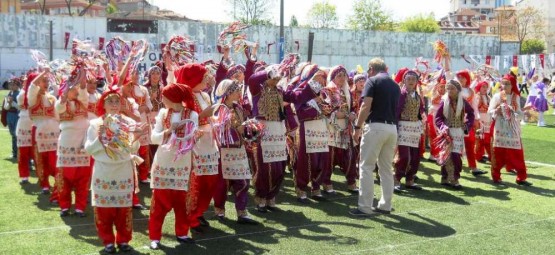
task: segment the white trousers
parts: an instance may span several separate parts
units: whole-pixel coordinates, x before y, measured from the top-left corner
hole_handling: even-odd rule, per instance
[[[397,130],[396,125],[377,123],[365,124],[363,131],[360,147],[360,160],[359,167],[360,185],[358,203],[358,209],[363,212],[367,213],[371,213],[374,196],[374,178],[373,172],[378,162],[380,181],[382,190],[381,194],[381,198],[377,206],[378,209],[390,211],[392,207],[393,185],[393,162],[395,150],[397,143]]]

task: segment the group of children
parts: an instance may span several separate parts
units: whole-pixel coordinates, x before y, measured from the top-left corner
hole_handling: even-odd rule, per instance
[[[107,252],[130,251],[133,225],[131,208],[145,209],[138,196],[140,184],[149,184],[152,191],[148,229],[152,249],[159,249],[162,236],[162,225],[167,214],[174,209],[176,240],[181,243],[194,243],[188,231],[204,232],[209,223],[203,216],[212,201],[217,219],[224,220],[226,216],[225,205],[230,189],[234,197],[238,224],[258,224],[247,212],[249,188],[253,186],[257,212],[280,211],[275,202],[288,165],[294,175],[295,189],[299,203],[306,203],[309,196],[318,202],[335,193],[330,177],[337,166],[345,175],[348,192],[357,193],[359,141],[352,140],[353,124],[361,104],[361,95],[367,76],[361,73],[349,72],[341,65],[326,69],[312,63],[299,63],[299,55],[291,54],[280,64],[268,65],[256,58],[257,46],[246,51],[247,62],[245,66],[232,62],[229,47],[224,47],[222,60],[217,64],[213,62],[176,64],[168,56],[147,71],[147,83],[140,85],[138,71],[131,63],[134,52],[114,70],[106,64],[85,70],[83,75],[66,79],[57,85],[50,69],[46,67],[27,73],[23,80],[23,89],[17,93],[16,84],[3,105],[10,113],[20,111],[13,134],[21,184],[27,184],[32,158],[43,194],[50,194],[50,201],[60,206],[60,217],[69,216],[73,191],[75,195],[75,215],[85,217],[89,188],[98,234]],[[502,89],[491,97],[491,84],[478,75],[473,79],[468,70],[452,74],[447,70],[438,79],[430,80],[417,71],[406,68],[398,72],[396,80],[402,88],[401,99],[397,111],[399,136],[395,172],[395,191],[400,192],[404,189],[421,190],[416,175],[428,140],[431,149],[429,158],[441,164],[441,184],[457,189],[463,188],[459,181],[464,153],[474,176],[487,173],[477,168],[476,161],[490,160],[492,178],[495,185],[502,185],[500,171],[503,166],[517,174],[517,184],[528,185],[518,122],[522,116],[516,77],[510,73],[501,79]],[[55,177],[55,186],[51,187],[49,177]]]

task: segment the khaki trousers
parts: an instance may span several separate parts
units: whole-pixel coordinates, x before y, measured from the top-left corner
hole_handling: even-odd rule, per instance
[[[393,176],[392,165],[395,149],[397,145],[397,129],[396,125],[379,123],[371,123],[365,125],[363,131],[360,147],[360,167],[359,171],[360,175],[360,185],[358,203],[358,209],[363,212],[371,214],[371,210],[374,196],[374,182],[373,171],[378,162],[380,181],[382,190],[381,194],[381,198],[377,206],[378,209],[390,211],[392,207],[393,185]]]

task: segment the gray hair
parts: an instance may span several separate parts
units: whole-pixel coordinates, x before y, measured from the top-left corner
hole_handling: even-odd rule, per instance
[[[374,72],[379,72],[386,71],[386,65],[383,59],[379,58],[374,58],[369,61],[368,66],[369,69],[372,68]]]

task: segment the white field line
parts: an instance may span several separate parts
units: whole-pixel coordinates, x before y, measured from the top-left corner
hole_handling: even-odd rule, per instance
[[[487,232],[505,229],[521,226],[528,225],[540,222],[549,221],[555,220],[555,217],[546,218],[522,223],[511,224],[492,228],[491,228],[469,233],[460,234],[456,234],[444,237],[434,238],[410,242],[403,243],[395,245],[386,245],[370,249],[359,250],[343,253],[340,254],[347,254],[366,253],[372,251],[382,250],[387,249],[391,250],[395,249],[399,247],[418,244],[439,241],[447,239],[451,239],[461,237],[475,235]]]

